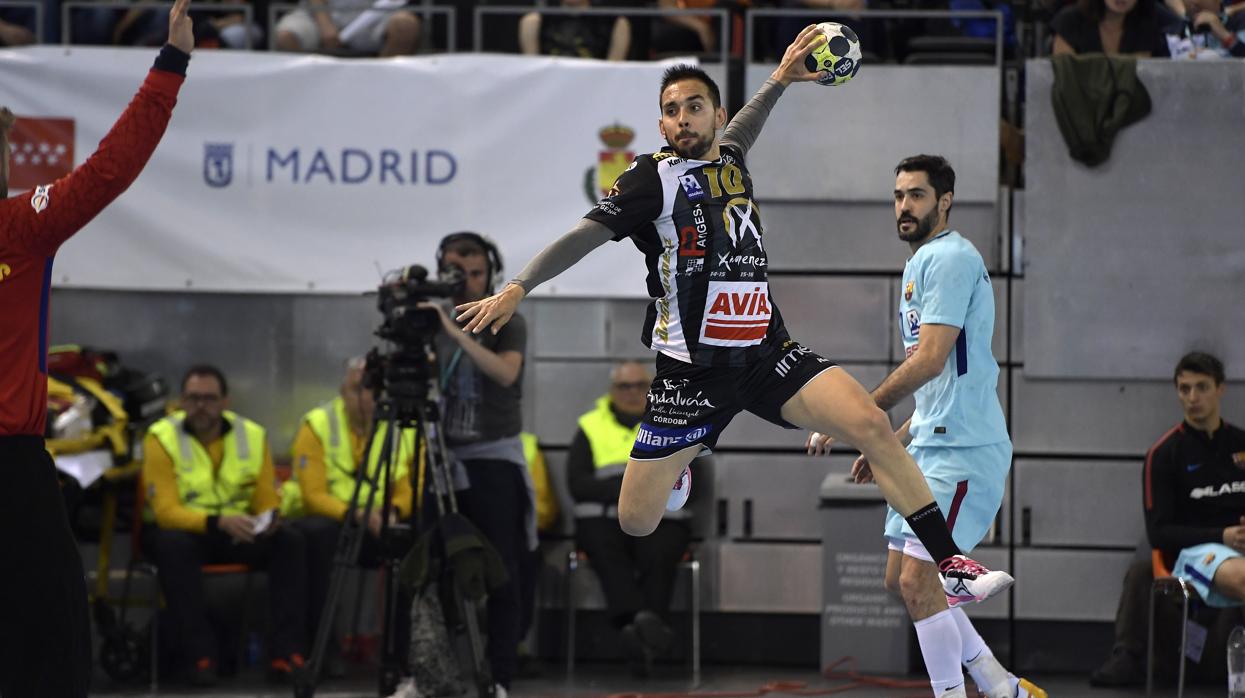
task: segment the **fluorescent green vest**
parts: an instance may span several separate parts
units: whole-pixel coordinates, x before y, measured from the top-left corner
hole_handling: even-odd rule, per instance
[[[343,399],[339,397],[308,412],[303,418],[323,446],[327,481],[329,492],[337,499],[349,503],[354,491],[356,466],[349,430],[349,424]],[[407,463],[413,462],[415,450],[415,429],[405,429],[402,434],[392,459],[391,482],[408,477]],[[282,513],[286,516],[297,516],[303,514],[301,490],[291,479],[283,489]],[[387,425],[381,424],[368,455],[368,478],[379,478],[377,470],[388,429]],[[372,490],[371,483],[364,481],[360,490],[358,504],[364,507]],[[376,501],[372,505],[378,511],[384,502]]]
[[[539,449],[537,436],[529,432],[521,432],[520,436],[524,449],[525,461],[529,468],[535,462]]]
[[[149,431],[167,451],[173,462],[180,500],[188,508],[214,515],[247,514],[262,465],[267,434],[263,427],[230,411],[225,411],[222,418],[231,425],[231,430],[223,438],[224,449],[221,464],[215,471],[207,449],[184,429],[185,411],[179,411],[151,425]]]
[[[592,451],[596,477],[602,480],[622,474],[629,459],[631,451],[640,428],[639,423],[629,429],[618,422],[611,410],[608,396],[603,396],[597,400],[595,409],[581,416],[578,421],[579,426],[587,437]]]

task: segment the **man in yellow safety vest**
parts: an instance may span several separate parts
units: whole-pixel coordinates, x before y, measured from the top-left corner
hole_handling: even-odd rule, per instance
[[[267,569],[271,619],[270,677],[289,681],[302,670],[306,641],[306,542],[303,534],[276,518],[278,502],[273,464],[264,427],[229,410],[228,386],[224,374],[216,367],[198,364],[187,370],[182,382],[181,409],[150,426],[145,439],[143,473],[145,493],[158,529],[149,534],[150,545],[170,615],[193,685],[214,684],[217,642],[205,608],[202,568],[203,564],[240,563]]]

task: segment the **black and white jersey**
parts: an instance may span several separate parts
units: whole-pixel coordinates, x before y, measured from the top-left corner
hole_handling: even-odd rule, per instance
[[[649,307],[642,338],[646,346],[681,361],[706,366],[741,366],[751,364],[772,345],[779,345],[789,337],[768,288],[764,231],[741,150],[729,144],[721,145],[721,158],[713,162],[682,159],[670,149],[638,156],[626,172],[620,176],[608,196],[598,202],[585,217],[609,227],[617,241],[629,237],[646,257],[648,293],[655,300]]]

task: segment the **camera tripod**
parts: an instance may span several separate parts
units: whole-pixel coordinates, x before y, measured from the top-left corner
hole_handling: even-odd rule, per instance
[[[435,512],[437,521],[458,512],[451,469],[452,462],[441,431],[434,353],[429,345],[416,354],[400,351],[383,357],[374,349],[368,356],[366,374],[377,395],[377,412],[364,454],[364,462],[356,466],[355,485],[338,540],[327,599],[319,622],[306,678],[295,689],[295,698],[313,698],[348,570],[357,565],[369,518],[379,496],[382,516],[380,533],[383,575],[382,645],[378,689],[380,696],[392,695],[401,678],[405,657],[394,623],[403,622],[410,626],[410,603],[400,603],[397,582],[399,563],[413,543],[408,525],[390,525],[392,508],[391,487],[403,434],[414,430],[415,465],[409,470],[414,492],[419,493],[418,467],[422,451],[429,494],[433,497],[435,510],[425,500],[423,509]],[[485,653],[478,615],[480,602],[466,598],[452,578],[449,587],[470,652],[478,698],[491,698],[495,690]],[[383,439],[376,468],[368,467],[374,442],[378,437]],[[364,482],[371,484],[364,502],[359,501]],[[445,557],[443,541],[437,541],[437,553]]]

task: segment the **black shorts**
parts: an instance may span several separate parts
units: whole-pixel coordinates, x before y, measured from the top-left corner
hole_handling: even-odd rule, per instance
[[[791,429],[798,428],[781,418],[781,407],[817,375],[837,365],[793,340],[787,340],[750,365],[741,367],[712,367],[693,365],[659,353],[656,360],[656,374],[648,394],[646,410],[630,455],[633,460],[659,460],[698,443],[702,446],[701,456],[712,449],[723,431],[737,413],[746,410],[776,425]]]

